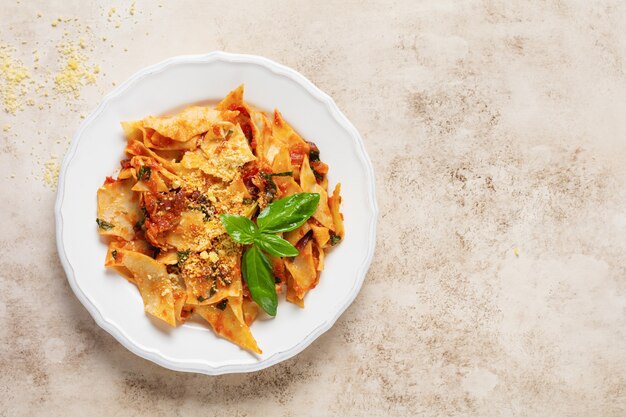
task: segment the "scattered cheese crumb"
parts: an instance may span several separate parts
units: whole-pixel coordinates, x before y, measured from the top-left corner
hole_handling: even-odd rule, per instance
[[[56,75],[54,79],[55,85],[54,87],[57,92],[72,95],[77,99],[80,95],[80,89],[87,84],[94,84],[96,80],[94,74],[96,74],[96,68],[90,69],[86,66],[87,57],[73,44],[69,42],[65,42],[58,45],[57,49],[61,57],[66,57],[65,67],[60,70]]]
[[[519,257],[520,252],[518,247],[514,247],[513,250],[514,255],[517,257]]]
[[[52,20],[51,25],[53,27],[57,27],[57,26],[59,22],[57,19],[53,19],[55,20]]]
[[[12,126],[8,123],[3,126],[3,131],[6,132],[10,131],[12,127]]]
[[[43,16],[42,12],[37,12],[37,17],[40,18]]]
[[[111,17],[112,17],[114,13],[115,15],[116,9],[115,7],[111,7],[108,13],[108,16]]]
[[[132,0],[131,3],[129,10],[129,13],[130,15],[134,15],[136,10],[135,0]]]
[[[44,163],[44,174],[43,179],[45,184],[52,189],[56,189],[57,185],[60,168],[60,165],[56,158],[52,158]]]
[[[30,77],[28,69],[19,61],[15,61],[12,56],[13,49],[4,45],[0,45],[0,97],[3,103],[5,111],[11,114],[15,114],[21,107],[23,102],[21,97],[27,93],[26,86],[26,80]]]

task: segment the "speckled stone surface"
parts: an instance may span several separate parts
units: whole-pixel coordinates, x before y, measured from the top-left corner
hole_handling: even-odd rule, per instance
[[[38,83],[24,85],[34,102],[24,104],[14,115],[0,113],[0,197],[3,201],[0,272],[0,416],[183,416],[309,416],[335,415],[504,416],[625,416],[626,408],[626,4],[622,1],[391,1],[241,2],[137,1],[132,15],[131,2],[23,1],[3,1],[0,44],[10,48]],[[103,95],[140,68],[174,55],[207,52],[213,50],[260,54],[297,69],[332,96],[361,133],[375,168],[380,209],[377,253],[360,295],[335,326],[297,357],[255,374],[210,377],[172,372],[132,355],[95,323],[70,290],[56,254],[53,209],[55,192],[44,179],[51,175],[75,129]],[[78,89],[80,96],[54,91],[54,76],[65,63],[55,47],[63,39],[76,42],[84,37],[84,65],[100,65],[93,84]]]

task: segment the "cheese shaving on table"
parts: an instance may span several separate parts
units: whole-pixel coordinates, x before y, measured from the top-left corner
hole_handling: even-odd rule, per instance
[[[78,47],[70,42],[62,42],[57,48],[60,55],[64,60],[64,65],[61,69],[55,76],[54,80],[55,84],[55,91],[66,94],[72,95],[76,98],[80,97],[81,88],[85,85],[90,84],[95,84],[96,76],[100,69],[96,66],[91,67],[87,65],[87,57],[78,49],[82,49],[79,42]]]
[[[20,108],[24,100],[23,98],[26,94],[27,81],[30,77],[30,73],[26,66],[20,61],[13,58],[13,54],[14,50],[8,46],[4,45],[0,45],[0,97],[2,100],[5,111],[11,114],[15,114]]]

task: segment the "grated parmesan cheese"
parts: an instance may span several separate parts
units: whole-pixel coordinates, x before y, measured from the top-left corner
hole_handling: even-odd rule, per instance
[[[80,91],[83,86],[89,84],[95,84],[96,79],[95,74],[99,73],[99,68],[95,67],[89,68],[87,65],[87,57],[78,49],[81,48],[79,41],[78,47],[70,42],[63,42],[58,45],[57,49],[61,57],[65,59],[65,65],[55,76],[54,80],[55,84],[54,88],[56,92],[73,96],[76,98],[80,97]]]
[[[44,163],[44,173],[43,178],[45,185],[54,190],[57,186],[59,173],[60,169],[60,165],[56,158],[52,158]]]
[[[28,70],[22,62],[13,59],[12,53],[14,49],[4,45],[0,45],[0,97],[2,100],[5,111],[11,114],[15,114],[21,107],[23,102],[23,96],[27,94],[26,86],[26,82],[30,75]]]

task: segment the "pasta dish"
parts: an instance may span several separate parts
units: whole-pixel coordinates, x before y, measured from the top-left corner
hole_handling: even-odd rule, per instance
[[[191,106],[174,115],[163,117],[148,116],[141,120],[121,123],[128,143],[116,178],[107,177],[97,192],[97,231],[108,240],[108,248],[105,264],[136,285],[142,298],[145,312],[175,327],[195,313],[207,321],[215,333],[252,352],[262,353],[249,328],[259,314],[276,315],[279,296],[303,308],[306,293],[317,285],[324,266],[325,253],[344,239],[343,217],[340,211],[340,183],[329,193],[327,176],[329,168],[320,158],[320,151],[314,143],[306,141],[285,121],[278,109],[269,115],[247,104],[243,98],[243,85],[229,93],[217,106]]]

